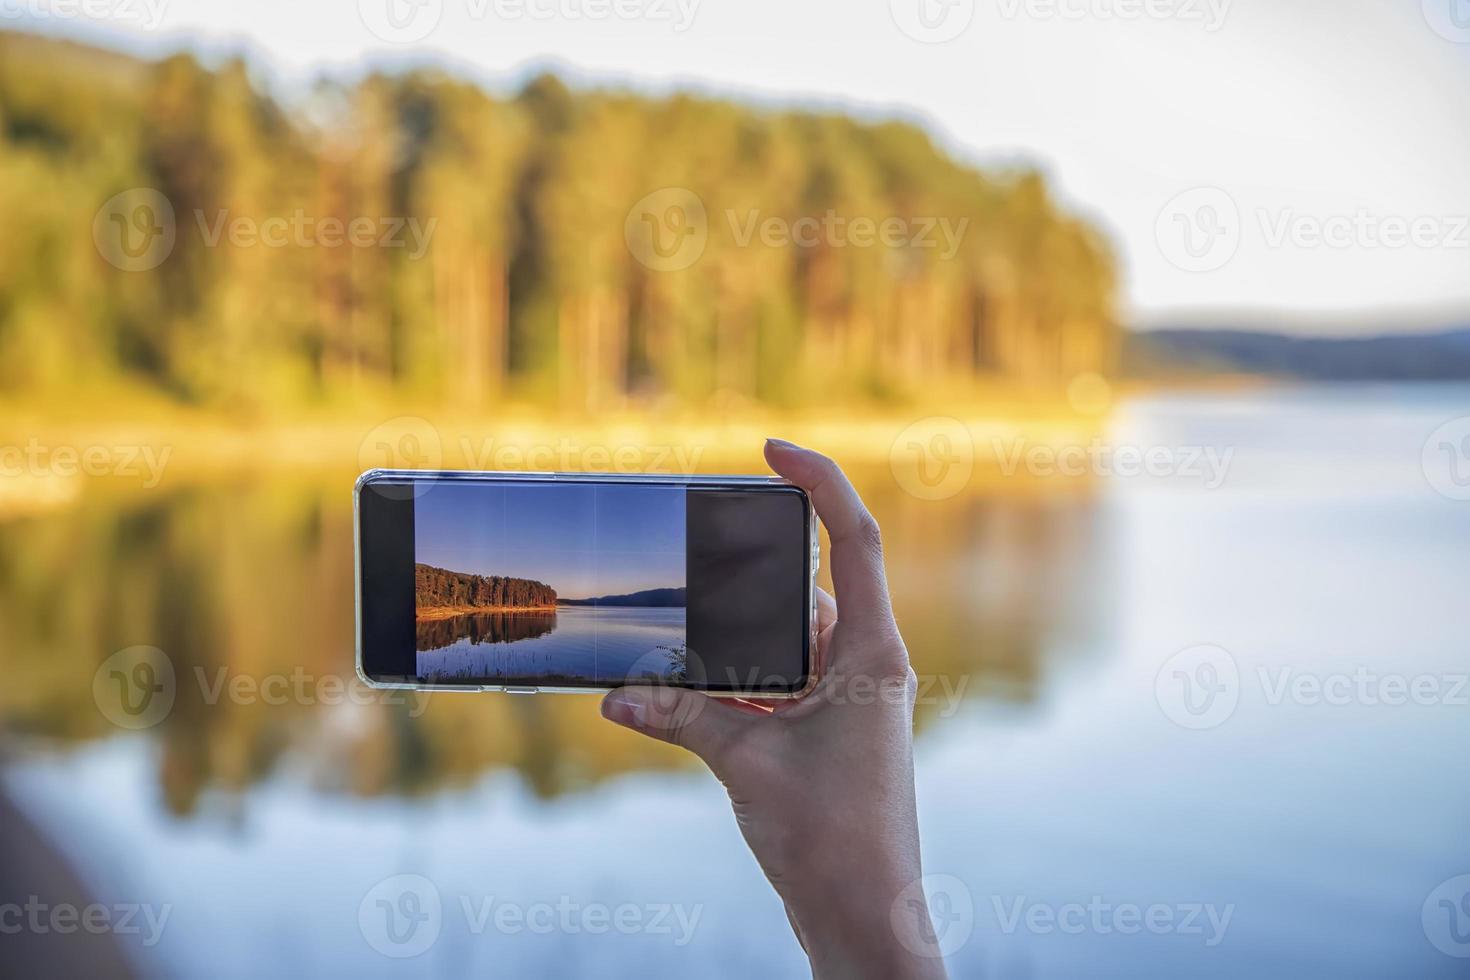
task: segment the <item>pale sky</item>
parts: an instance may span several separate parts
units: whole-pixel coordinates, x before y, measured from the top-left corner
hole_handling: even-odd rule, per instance
[[[920,120],[956,155],[985,166],[1021,162],[1044,168],[1065,203],[1101,224],[1121,257],[1126,315],[1135,322],[1155,323],[1182,312],[1283,314],[1298,322],[1385,327],[1470,317],[1470,0],[555,0],[252,0],[0,0],[0,25],[76,36],[149,53],[177,48],[241,50],[287,89],[322,72],[349,76],[386,61],[443,60],[499,89],[508,89],[538,67],[558,67],[582,84],[605,82],[657,92],[686,87],[765,103],[833,105],[868,116],[900,115]],[[94,22],[59,14],[67,3],[95,3],[110,15]],[[395,44],[377,35],[410,36],[427,31],[423,38]]]

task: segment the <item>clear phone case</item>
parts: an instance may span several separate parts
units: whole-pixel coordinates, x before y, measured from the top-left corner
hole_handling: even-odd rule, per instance
[[[362,660],[362,611],[361,494],[364,487],[376,482],[415,481],[496,482],[539,482],[556,481],[734,488],[764,485],[792,485],[778,476],[693,474],[618,474],[512,471],[439,471],[375,468],[360,474],[353,489],[354,521],[355,669],[360,681],[371,688],[453,692],[554,693],[601,694],[612,687],[575,687],[504,685],[450,685],[375,681],[364,672]],[[817,638],[816,577],[820,562],[819,520],[807,500],[810,566],[807,601],[809,631],[807,683],[801,690],[789,693],[705,691],[711,697],[758,696],[763,699],[789,699],[803,697],[818,681],[814,659]]]

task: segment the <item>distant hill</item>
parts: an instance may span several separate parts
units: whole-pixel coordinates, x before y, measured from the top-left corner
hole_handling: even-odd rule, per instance
[[[1142,378],[1193,373],[1244,373],[1318,380],[1363,381],[1419,380],[1438,381],[1470,379],[1470,327],[1431,333],[1389,334],[1359,338],[1306,337],[1253,330],[1213,329],[1162,329],[1135,333],[1125,340],[1123,363],[1125,374]]]
[[[625,594],[578,599],[558,599],[560,605],[583,606],[597,605],[601,606],[682,607],[686,606],[686,588],[657,588]]]

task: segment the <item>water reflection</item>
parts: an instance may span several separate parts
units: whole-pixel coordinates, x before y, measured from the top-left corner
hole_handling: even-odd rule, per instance
[[[421,620],[416,623],[416,647],[419,652],[438,650],[463,640],[475,645],[490,643],[508,643],[540,637],[548,634],[557,628],[557,612],[528,612],[524,613],[488,612],[467,614],[434,620]]]
[[[178,816],[196,813],[206,790],[237,793],[286,766],[310,772],[323,793],[419,795],[499,769],[515,770],[541,796],[555,796],[626,771],[689,766],[689,759],[670,747],[607,738],[594,698],[417,697],[360,688],[353,667],[353,556],[349,472],[309,480],[233,481],[140,497],[89,496],[74,510],[0,524],[0,622],[4,623],[10,682],[0,687],[0,731],[73,741],[118,735],[93,701],[92,675],[112,652],[139,644],[159,647],[172,662],[177,689],[171,712],[144,735],[160,744],[156,776],[167,809]],[[908,497],[885,471],[857,475],[860,488],[886,529],[895,604],[917,670],[932,681],[918,707],[920,727],[955,711],[959,699],[978,694],[1026,703],[1038,696],[1058,632],[1101,630],[1094,616],[1091,498],[1074,486],[1059,493],[972,494],[937,503]],[[505,642],[542,635],[556,624],[556,613],[543,618],[489,615],[419,625],[420,646]]]
[[[1454,977],[1465,971],[1433,944],[1446,910],[1425,901],[1470,866],[1463,757],[1470,729],[1462,700],[1428,704],[1295,702],[1296,681],[1357,676],[1463,679],[1463,584],[1470,575],[1470,511],[1430,489],[1420,459],[1425,436],[1464,408],[1466,391],[1347,390],[1156,401],[1123,416],[1113,439],[1125,444],[1239,447],[1223,487],[1127,479],[1038,490],[1014,483],[932,503],[905,496],[884,473],[859,475],[859,486],[884,525],[896,609],[919,676],[949,682],[920,702],[915,768],[927,871],[962,881],[973,899],[975,934],[952,962],[953,976]],[[351,526],[342,477],[321,482],[217,486],[140,501],[93,498],[77,511],[0,526],[0,619],[9,683],[0,687],[0,712],[14,757],[0,773],[0,788],[110,901],[171,902],[176,923],[140,972],[413,975],[809,975],[780,903],[749,858],[721,786],[675,749],[605,724],[593,698],[351,692]],[[656,935],[512,934],[477,929],[458,911],[491,895],[519,904],[679,902],[704,909],[695,942],[677,949]],[[142,642],[167,648],[179,686],[172,713],[146,732],[118,734],[92,702],[92,675],[112,651]],[[1227,647],[1239,661],[1240,702],[1228,722],[1208,731],[1183,729],[1160,710],[1154,683],[1168,655],[1202,641]],[[444,934],[424,957],[389,961],[365,943],[357,909],[378,882],[406,872],[431,876],[445,901]],[[1028,914],[1102,904],[1232,910],[1228,935],[1091,928],[1077,934]]]

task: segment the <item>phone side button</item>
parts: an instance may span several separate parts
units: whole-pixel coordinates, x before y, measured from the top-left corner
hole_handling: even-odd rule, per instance
[[[533,686],[506,686],[502,688],[504,693],[510,694],[533,695],[538,693],[538,688]]]

